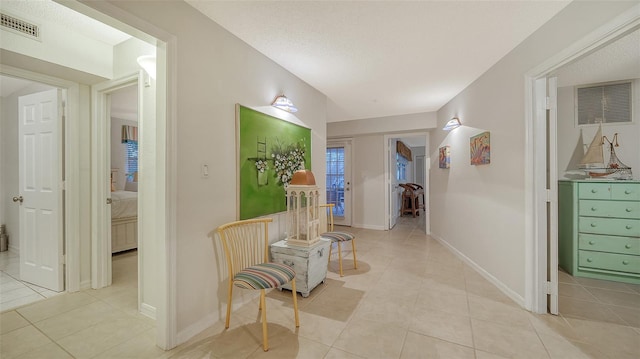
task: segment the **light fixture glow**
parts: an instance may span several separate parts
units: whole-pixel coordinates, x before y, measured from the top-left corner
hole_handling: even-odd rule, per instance
[[[272,106],[285,111],[293,113],[297,112],[298,110],[292,102],[283,94],[281,95],[276,97],[274,101],[272,102]]]
[[[154,79],[156,78],[156,56],[154,55],[144,55],[146,56],[141,56],[137,58],[137,60],[138,64],[142,67],[149,76]]]
[[[460,122],[459,118],[455,117],[453,118],[447,122],[443,128],[444,131],[448,131],[452,130],[461,126],[461,122]]]

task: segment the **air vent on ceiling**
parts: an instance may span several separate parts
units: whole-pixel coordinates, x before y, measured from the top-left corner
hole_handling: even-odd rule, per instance
[[[26,21],[4,13],[0,13],[1,20],[1,24],[2,28],[24,35],[31,38],[40,40],[40,33],[39,26]]]

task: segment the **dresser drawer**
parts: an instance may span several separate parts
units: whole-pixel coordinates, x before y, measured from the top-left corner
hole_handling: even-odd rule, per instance
[[[640,202],[624,201],[614,201],[592,200],[579,200],[579,215],[582,216],[605,217],[640,219]]]
[[[611,235],[621,236],[636,237],[640,237],[640,220],[609,218],[587,217],[580,216],[578,220],[578,229],[580,233],[587,233]]]
[[[640,256],[635,256],[591,251],[579,250],[578,255],[578,262],[579,267],[617,271],[629,273],[640,274]]]
[[[640,200],[640,184],[634,183],[616,183],[611,185],[611,199],[618,200],[633,200],[637,201]]]
[[[608,183],[579,183],[578,196],[581,199],[611,199],[611,194],[610,189],[611,185]]]
[[[608,236],[604,235],[583,234],[579,234],[578,247],[581,250],[585,250],[606,252],[640,256],[640,238]]]

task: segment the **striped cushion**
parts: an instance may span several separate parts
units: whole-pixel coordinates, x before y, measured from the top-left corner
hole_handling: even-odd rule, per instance
[[[282,264],[274,263],[264,263],[246,268],[236,274],[233,282],[235,286],[246,289],[264,289],[275,288],[291,281],[295,276],[294,270],[290,267]]]
[[[355,237],[352,233],[346,232],[336,231],[332,231],[334,232],[326,232],[319,235],[323,238],[331,239],[332,242],[335,242],[342,241],[342,242],[351,240],[355,238]]]

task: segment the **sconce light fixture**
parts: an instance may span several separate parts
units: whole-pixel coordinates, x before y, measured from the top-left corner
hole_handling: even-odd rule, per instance
[[[453,118],[447,122],[443,128],[444,131],[448,131],[452,130],[461,126],[461,122],[460,122],[459,118],[455,117]]]
[[[277,96],[273,102],[272,101],[272,106],[285,111],[293,113],[297,112],[298,110],[292,102],[283,94],[278,96]]]
[[[146,56],[141,56],[137,58],[137,61],[141,68],[142,67],[149,76],[154,79],[156,78],[156,56],[154,55],[144,55]]]

